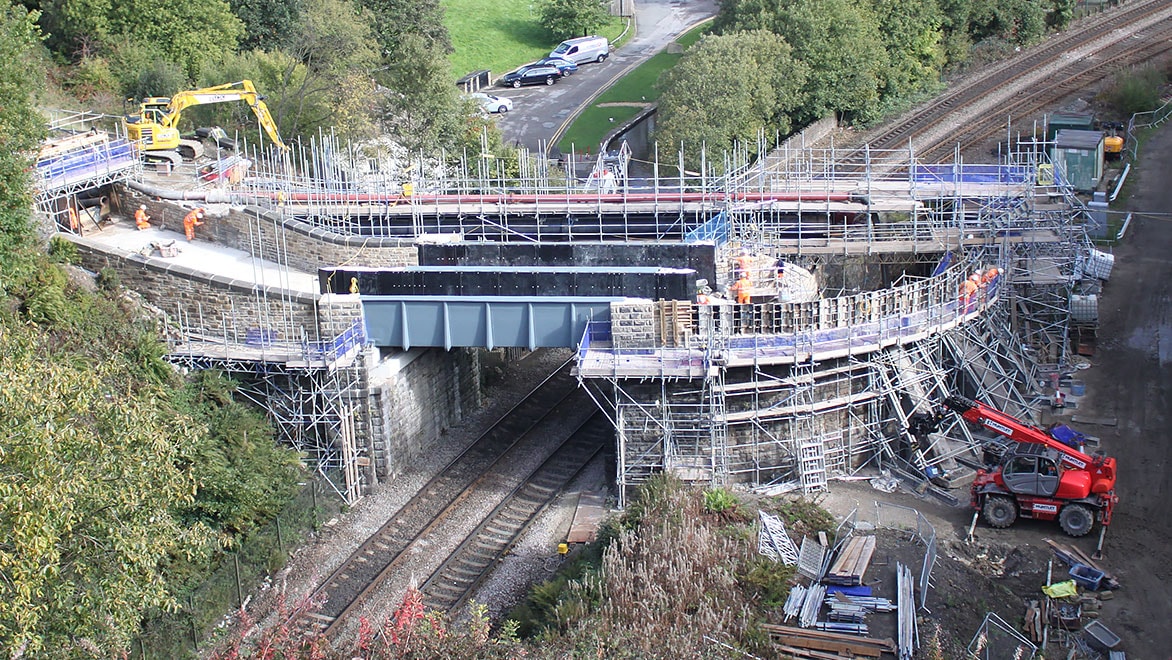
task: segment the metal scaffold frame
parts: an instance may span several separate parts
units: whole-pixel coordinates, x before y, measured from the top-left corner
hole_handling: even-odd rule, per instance
[[[620,349],[595,342],[580,352],[579,372],[603,397],[639,414],[640,425],[656,429],[656,442],[642,453],[659,457],[634,470],[630,461],[619,459],[620,495],[660,468],[699,483],[747,482],[776,490],[818,491],[835,477],[870,467],[891,467],[900,474],[920,479],[961,474],[969,469],[956,459],[978,459],[983,441],[955,420],[926,437],[913,436],[914,416],[934,413],[934,404],[951,392],[963,392],[1028,418],[1040,401],[1039,374],[1067,360],[1068,297],[1078,275],[1073,265],[1089,246],[1069,191],[1035,185],[1038,155],[1014,155],[1005,166],[919,166],[886,154],[867,154],[868,164],[834,163],[810,153],[791,155],[771,170],[753,173],[758,188],[800,188],[816,180],[828,190],[900,191],[913,201],[904,212],[876,211],[869,201],[852,222],[822,207],[798,215],[729,204],[719,218],[696,230],[717,244],[717,278],[733,278],[720,264],[732,263],[740,249],[817,267],[852,259],[879,265],[895,279],[876,291],[847,283],[812,303],[695,307],[694,333],[684,346]],[[687,446],[703,446],[690,427],[687,442],[676,442],[680,416],[661,404],[675,398],[723,415],[710,420],[705,470],[672,470],[689,464],[690,457],[670,455]],[[944,304],[956,322],[929,311],[939,330],[891,342],[884,314],[909,302],[932,311]],[[993,266],[1002,273],[976,313],[955,303],[959,283],[971,272]],[[919,293],[915,279],[895,278],[899,266],[940,264],[936,274],[955,273],[938,294]],[[617,416],[621,457],[630,447],[630,414]],[[847,345],[820,357],[809,343],[834,337]],[[1050,334],[1056,347],[1047,351],[1037,338]],[[972,186],[969,176],[994,185]],[[827,237],[843,239],[828,250]],[[643,395],[655,389],[653,402]]]

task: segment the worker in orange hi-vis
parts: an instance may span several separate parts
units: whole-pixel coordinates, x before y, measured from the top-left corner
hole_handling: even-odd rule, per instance
[[[979,288],[977,283],[971,276],[962,282],[960,288],[960,300],[962,308],[961,313],[968,313],[970,305],[974,302],[977,296]]]
[[[732,285],[731,289],[736,295],[736,300],[738,304],[747,304],[751,303],[751,293],[752,285],[747,272],[742,272],[738,280]]]
[[[136,226],[138,230],[144,230],[151,227],[149,220],[150,218],[146,211],[146,205],[141,205],[135,212],[134,217]]]
[[[740,277],[741,275],[750,273],[753,265],[753,258],[750,252],[747,248],[742,248],[740,253],[735,262],[736,266],[736,277]]]
[[[195,227],[203,225],[202,219],[204,216],[202,208],[196,208],[185,215],[183,222],[185,234],[188,241],[194,240],[195,232]]]

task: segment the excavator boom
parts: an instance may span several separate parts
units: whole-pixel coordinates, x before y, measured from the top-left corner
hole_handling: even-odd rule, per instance
[[[288,148],[281,139],[275,122],[266,105],[249,79],[206,88],[180,92],[169,98],[155,97],[144,99],[138,115],[125,118],[124,122],[129,138],[145,141],[147,149],[171,149],[178,145],[179,139],[177,127],[183,110],[190,106],[239,101],[244,101],[256,115],[261,126],[272,142],[284,151]]]
[[[1057,440],[1044,430],[1023,422],[1012,416],[977,401],[955,395],[945,398],[944,405],[971,422],[988,428],[1014,441],[1039,444],[1049,447],[1059,453],[1065,463],[1078,469],[1087,469],[1096,462],[1094,458]]]

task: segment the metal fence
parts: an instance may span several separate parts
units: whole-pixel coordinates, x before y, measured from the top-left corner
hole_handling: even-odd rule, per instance
[[[916,509],[905,506],[875,501],[874,518],[870,520],[860,516],[857,509],[853,510],[840,524],[836,530],[833,550],[838,551],[860,526],[860,522],[870,524],[876,529],[885,529],[908,532],[925,547],[918,583],[920,608],[926,607],[926,599],[930,583],[930,579],[937,555],[937,537],[933,525]],[[830,562],[834,553],[829,553],[826,562]],[[828,566],[824,564],[822,574],[826,572]]]

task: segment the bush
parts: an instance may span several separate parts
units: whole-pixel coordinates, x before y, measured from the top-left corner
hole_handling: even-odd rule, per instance
[[[109,293],[118,292],[121,288],[121,281],[117,271],[111,268],[103,268],[99,273],[97,279],[97,284],[101,290]]]
[[[1166,75],[1157,68],[1150,66],[1143,66],[1119,73],[1108,95],[1109,100],[1118,110],[1121,117],[1154,109],[1158,106],[1162,89],[1167,80]]]
[[[48,253],[54,263],[71,264],[77,263],[78,258],[78,250],[76,245],[70,241],[59,236],[55,236],[50,239]]]

